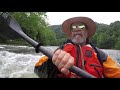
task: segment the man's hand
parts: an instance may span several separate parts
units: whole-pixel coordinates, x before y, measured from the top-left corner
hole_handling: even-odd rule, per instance
[[[54,53],[54,54],[52,58],[52,62],[55,64],[60,71],[61,72],[66,75],[68,75],[70,71],[69,70],[74,64],[74,58],[68,53],[60,49],[58,50]]]

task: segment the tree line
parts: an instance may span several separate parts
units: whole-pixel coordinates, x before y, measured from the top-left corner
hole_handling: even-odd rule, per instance
[[[37,42],[41,42],[43,46],[58,46],[62,44],[68,38],[62,31],[61,25],[53,25],[51,26],[47,21],[47,17],[46,13],[48,12],[9,12],[19,23],[22,27],[23,31],[30,37],[37,41]],[[96,25],[97,27],[95,35],[91,38],[91,42],[95,44],[98,47],[102,49],[120,49],[120,35],[119,37],[120,29],[120,21],[115,21],[109,25],[101,23],[97,23],[96,21]],[[0,32],[0,43],[11,44],[27,44],[20,38],[13,34],[8,33],[2,34]],[[12,39],[8,38],[7,37],[7,36],[11,36],[12,34]],[[2,29],[1,27],[0,29]]]
[[[96,46],[102,49],[115,49],[120,50],[120,34],[119,36],[120,30],[120,21],[116,21],[114,22],[109,25],[101,23],[97,23],[96,21],[96,32],[94,36],[90,39],[90,42],[94,44]],[[64,43],[62,42],[68,38],[66,36],[62,31],[61,25],[54,25],[53,27],[52,25],[52,30],[55,31],[57,37],[55,38],[57,38],[59,42],[58,43],[57,41],[58,45],[62,45],[60,44]]]

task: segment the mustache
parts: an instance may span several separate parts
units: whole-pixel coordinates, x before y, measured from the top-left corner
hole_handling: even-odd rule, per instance
[[[80,35],[82,37],[83,36],[81,32],[74,32],[73,36]]]

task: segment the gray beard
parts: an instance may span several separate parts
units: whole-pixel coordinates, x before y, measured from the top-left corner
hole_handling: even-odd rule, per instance
[[[74,35],[72,39],[71,39],[74,44],[80,45],[84,43],[85,43],[86,40],[82,37],[79,35],[75,35],[75,37]]]

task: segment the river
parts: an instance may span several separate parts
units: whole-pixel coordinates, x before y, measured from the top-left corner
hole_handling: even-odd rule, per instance
[[[35,51],[33,47],[25,46],[21,46],[5,45],[0,45],[0,78],[38,78],[34,73],[34,66],[35,64],[43,54],[41,53],[35,53]],[[120,50],[107,50],[103,49],[103,51],[110,55],[119,63],[120,63]],[[48,46],[50,47],[46,47],[46,49],[53,50],[54,50],[58,47],[56,46]]]

